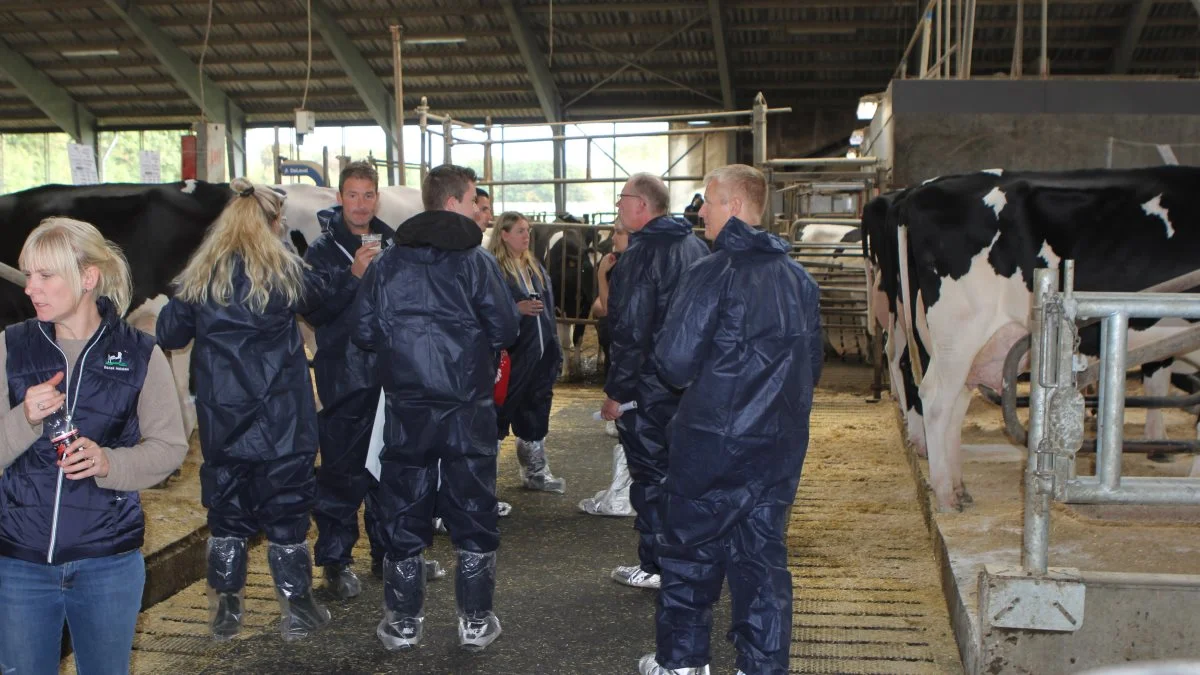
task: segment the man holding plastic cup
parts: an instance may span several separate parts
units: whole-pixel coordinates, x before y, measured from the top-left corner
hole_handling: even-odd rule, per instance
[[[378,173],[367,162],[353,162],[341,170],[337,206],[317,214],[324,231],[310,246],[304,259],[325,279],[329,293],[305,319],[314,327],[318,349],[313,362],[317,390],[323,406],[318,415],[321,463],[317,471],[317,495],[313,514],[319,532],[314,551],[315,564],[323,567],[328,588],[343,601],[358,595],[362,587],[351,567],[351,551],[359,535],[357,515],[359,507],[366,501],[365,523],[375,569],[381,564],[383,552],[375,533],[374,479],[364,466],[379,388],[374,372],[375,355],[353,345],[349,339],[353,317],[352,306],[363,274],[374,259],[390,242],[394,231],[375,216],[378,208]]]

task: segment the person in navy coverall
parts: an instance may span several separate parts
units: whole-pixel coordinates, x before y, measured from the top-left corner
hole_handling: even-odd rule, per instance
[[[304,259],[325,282],[320,286],[328,292],[304,317],[314,328],[318,347],[312,365],[322,408],[318,415],[321,463],[317,471],[317,495],[313,514],[318,533],[314,551],[315,564],[323,567],[328,588],[340,599],[354,598],[361,592],[361,583],[351,568],[352,550],[358,538],[358,511],[365,499],[364,525],[371,545],[372,569],[382,569],[383,549],[375,529],[375,480],[364,466],[379,392],[374,353],[358,349],[350,340],[353,318],[352,307],[361,279],[373,259],[390,243],[394,230],[375,216],[379,206],[378,173],[368,162],[346,164],[339,177],[338,206],[317,215],[324,231],[308,248]],[[376,241],[364,243],[364,235],[377,235]]]
[[[247,540],[264,530],[268,543],[268,560],[282,614],[281,633],[286,641],[299,640],[328,622],[331,613],[314,599],[311,586],[312,564],[306,541],[316,488],[314,469],[318,440],[316,409],[308,365],[295,314],[308,312],[320,281],[283,238],[282,196],[271,189],[238,177],[230,185],[235,194],[177,279],[177,292],[158,316],[156,336],[163,349],[180,349],[194,340],[192,366],[195,377],[198,426],[204,462],[201,468],[201,493],[209,524],[208,575],[212,635],[219,640],[231,639],[240,629],[243,613],[242,594],[247,574]]]
[[[521,317],[520,331],[517,341],[507,347],[511,362],[507,395],[503,405],[498,406],[498,443],[508,435],[510,426],[517,439],[516,447],[523,485],[526,489],[565,493],[565,480],[551,474],[545,449],[554,385],[562,364],[562,351],[557,338],[553,296],[547,271],[530,254],[530,224],[519,212],[508,211],[499,216],[488,249],[498,262]]]
[[[737,649],[737,666],[744,675],[786,675],[792,626],[792,580],[787,568],[786,527],[806,452],[813,393],[821,371],[823,352],[817,285],[803,267],[789,258],[790,246],[780,238],[757,229],[766,196],[766,181],[760,171],[746,165],[732,165],[712,171],[706,180],[705,203],[699,212],[716,252],[692,266],[680,282],[655,343],[654,358],[658,375],[671,387],[686,388],[670,432],[671,456],[663,489],[662,527],[656,544],[661,577],[656,616],[657,650],[639,661],[640,675],[690,675],[708,672],[712,609],[727,578],[730,590],[733,624],[727,636]]]
[[[475,220],[475,173],[466,168],[446,164],[429,171],[421,187],[425,211],[398,226],[392,247],[380,254],[364,275],[356,301],[356,323],[352,339],[360,348],[375,352],[386,404],[379,492],[379,526],[386,552],[384,563],[384,615],[375,632],[387,650],[415,648],[423,636],[425,580],[424,550],[432,541],[435,513],[444,520],[457,553],[456,589],[459,645],[468,650],[483,650],[500,635],[501,625],[493,610],[499,529],[496,494],[496,414],[493,397],[499,350],[517,340],[519,315],[495,259],[480,247],[483,235]]]
[[[667,428],[679,404],[679,394],[660,380],[652,357],[656,332],[661,326],[680,277],[691,264],[708,254],[708,247],[695,235],[689,222],[667,215],[669,194],[666,185],[658,176],[642,172],[629,177],[617,200],[618,217],[630,235],[630,244],[611,274],[608,307],[611,339],[609,372],[604,388],[607,398],[600,411],[605,420],[617,420],[618,431],[633,482],[629,495],[636,514],[634,525],[639,534],[638,565],[618,566],[610,576],[619,583],[642,588],[659,588],[659,570],[654,551],[654,538],[660,530],[659,508],[668,461]],[[636,401],[637,408],[621,414],[619,405]]]

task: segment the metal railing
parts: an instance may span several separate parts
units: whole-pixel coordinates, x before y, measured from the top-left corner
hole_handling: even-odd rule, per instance
[[[548,122],[532,124],[504,125],[504,128],[528,126],[549,126],[557,131],[548,136],[536,138],[496,139],[492,136],[496,129],[489,116],[483,124],[470,124],[432,113],[426,96],[416,110],[420,132],[420,163],[422,180],[431,167],[433,137],[440,137],[443,144],[443,161],[450,164],[455,146],[483,145],[483,172],[478,185],[492,187],[552,184],[556,186],[556,211],[564,211],[561,186],[576,184],[594,184],[624,182],[629,177],[614,157],[595,141],[608,139],[689,136],[700,137],[660,177],[665,181],[701,181],[708,172],[708,141],[714,135],[749,131],[752,135],[756,167],[766,160],[767,128],[766,115],[790,112],[791,107],[769,108],[760,92],[750,110],[702,112],[704,113],[590,120],[583,122]],[[548,142],[555,143],[555,162],[565,168],[565,149],[561,146],[569,141],[584,141],[586,150],[584,178],[555,177],[523,180],[498,180],[493,173],[493,146],[515,143]],[[567,125],[696,121],[705,121],[749,116],[750,123],[719,126],[698,126],[686,129],[671,129],[651,132],[613,133],[568,135],[562,132]],[[675,164],[698,149],[701,155],[700,175],[669,175]],[[626,174],[603,177],[593,176],[592,149],[608,158],[615,168]],[[478,139],[456,138],[456,130],[467,130],[484,135]],[[429,123],[440,124],[440,130]]]
[[[1028,436],[1028,460],[1025,476],[1025,522],[1022,564],[1028,573],[1046,574],[1051,499],[1070,503],[1111,504],[1200,505],[1200,478],[1123,477],[1121,463],[1124,424],[1128,329],[1129,319],[1174,317],[1200,320],[1200,299],[1194,294],[1073,292],[1073,261],[1064,261],[1063,291],[1058,292],[1059,276],[1058,269],[1035,269],[1032,319],[1030,421]],[[1076,321],[1097,318],[1101,324],[1100,406],[1097,427],[1097,467],[1095,476],[1077,476],[1075,457],[1083,442],[1084,396],[1078,391],[1076,373],[1085,370],[1085,361],[1078,354]]]

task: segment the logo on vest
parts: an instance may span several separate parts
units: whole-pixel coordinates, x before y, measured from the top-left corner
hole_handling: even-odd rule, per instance
[[[128,372],[130,369],[122,351],[108,352],[103,367],[104,370],[108,370],[122,372]]]

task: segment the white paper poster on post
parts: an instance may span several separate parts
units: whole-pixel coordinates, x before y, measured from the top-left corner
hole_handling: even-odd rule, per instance
[[[160,153],[157,151],[144,151],[139,151],[139,163],[142,183],[161,183],[161,164]]]
[[[203,137],[205,157],[205,172],[204,180],[211,182],[226,182],[226,148],[225,125],[216,123],[207,123],[206,132]]]
[[[99,179],[94,148],[92,146],[73,143],[68,143],[67,148],[73,184],[78,185],[92,185],[100,183]]]

